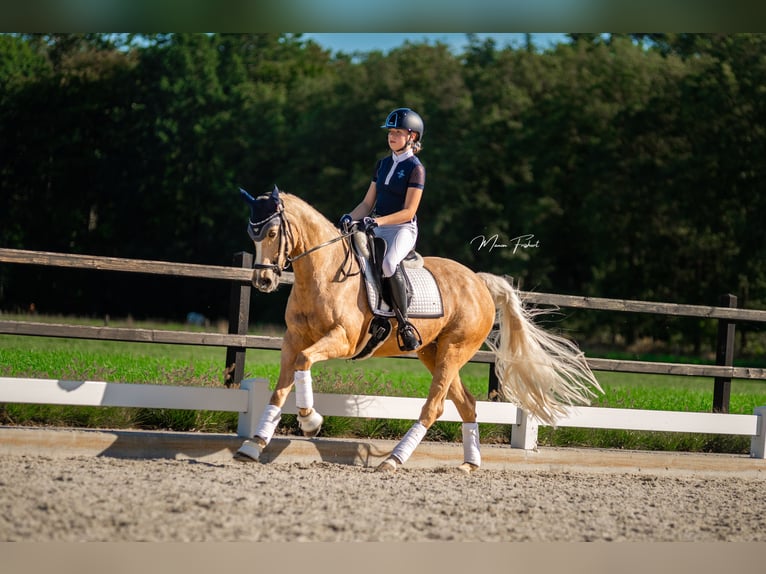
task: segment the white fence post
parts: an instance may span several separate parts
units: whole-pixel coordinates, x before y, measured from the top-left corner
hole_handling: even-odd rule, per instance
[[[238,419],[237,436],[245,438],[253,438],[260,413],[268,400],[269,396],[269,388],[267,379],[259,378],[243,379],[240,384],[240,389],[248,391],[247,410],[239,413]]]
[[[763,406],[754,408],[754,413],[759,419],[757,427],[757,434],[751,437],[750,457],[754,458],[758,458],[762,459],[766,458],[766,406]]]
[[[519,423],[516,425],[512,425],[511,440],[511,447],[527,450],[536,450],[538,441],[538,429],[539,423],[537,418],[523,410],[519,409]]]

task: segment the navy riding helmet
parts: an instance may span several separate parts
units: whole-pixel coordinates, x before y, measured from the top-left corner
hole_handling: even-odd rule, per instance
[[[381,128],[387,129],[398,128],[405,129],[418,134],[418,141],[422,140],[424,133],[424,123],[420,115],[409,108],[399,108],[390,112]]]

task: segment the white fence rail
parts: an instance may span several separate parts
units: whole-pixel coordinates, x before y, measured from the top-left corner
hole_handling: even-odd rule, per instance
[[[246,379],[239,389],[193,387],[5,377],[0,379],[0,403],[22,403],[159,408],[239,412],[237,435],[245,438],[252,437],[259,417],[271,393],[266,379]],[[609,429],[726,434],[751,436],[750,457],[766,459],[766,407],[757,407],[753,415],[718,414],[586,407],[569,409],[569,415],[557,423],[562,427],[603,428]],[[315,406],[323,415],[350,417],[417,420],[424,399],[316,393]],[[477,405],[477,420],[481,423],[507,424],[512,426],[511,447],[533,450],[537,445],[538,421],[513,405],[506,403],[479,401]],[[451,401],[447,401],[441,421],[461,421],[459,415]],[[282,411],[289,414],[297,413],[292,395]]]

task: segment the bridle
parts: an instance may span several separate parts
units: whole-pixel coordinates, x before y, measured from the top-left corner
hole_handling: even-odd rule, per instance
[[[341,232],[339,236],[312,247],[293,257],[289,256],[294,244],[292,225],[285,216],[283,203],[280,199],[275,212],[259,222],[249,221],[248,234],[255,242],[262,241],[267,229],[275,226],[279,226],[279,240],[277,262],[267,264],[253,262],[252,269],[270,269],[279,276],[294,262],[320,249],[345,239],[352,235],[354,231]],[[347,246],[344,262],[344,267],[351,254],[351,250]],[[284,264],[278,262],[283,256]],[[260,229],[260,233],[256,233],[255,229]],[[348,276],[346,271],[342,272]]]
[[[256,243],[262,242],[266,234],[267,230],[277,225],[279,226],[279,242],[277,259],[276,263],[269,264],[253,263],[252,269],[270,269],[280,276],[283,270],[286,269],[290,262],[289,254],[290,248],[288,241],[286,237],[289,232],[292,243],[292,231],[290,226],[286,225],[283,215],[284,207],[282,200],[279,200],[275,212],[264,219],[257,222],[250,221],[247,229],[249,237]],[[284,266],[279,264],[280,254],[284,254],[285,262]]]

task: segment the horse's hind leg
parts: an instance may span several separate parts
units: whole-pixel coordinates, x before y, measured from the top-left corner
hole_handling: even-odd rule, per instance
[[[476,401],[460,380],[459,369],[465,363],[463,355],[473,356],[473,351],[469,354],[464,350],[451,349],[439,356],[436,344],[431,344],[417,352],[420,359],[434,376],[428,398],[421,412],[420,418],[411,428],[385,461],[378,466],[379,471],[392,471],[407,460],[424,436],[427,430],[443,412],[445,399],[448,398],[453,401],[463,421],[462,429],[464,450],[464,463],[459,467],[467,473],[480,467],[479,437],[475,408]]]
[[[476,421],[475,400],[457,375],[450,385],[447,398],[453,401],[461,416],[462,422],[462,440],[464,455],[464,461],[459,468],[467,473],[477,470],[481,465],[480,442],[478,425]]]

